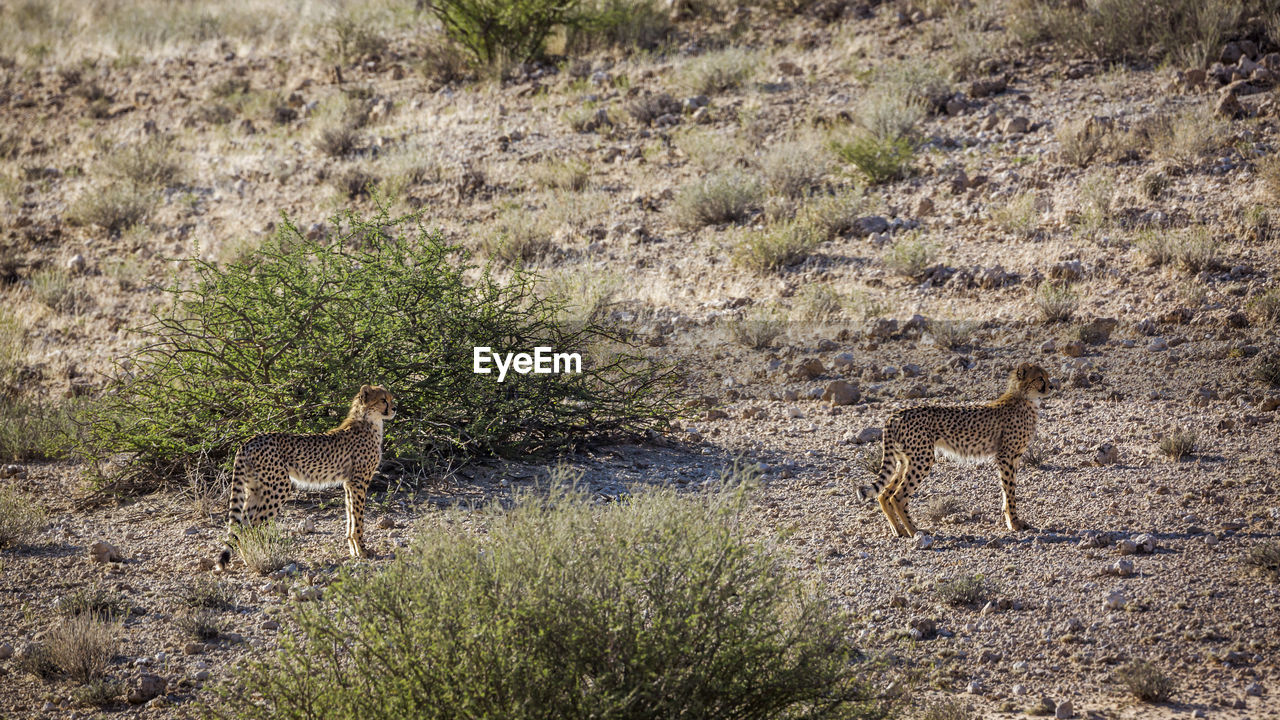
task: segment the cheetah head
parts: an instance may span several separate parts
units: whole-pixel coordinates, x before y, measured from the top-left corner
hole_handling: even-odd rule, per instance
[[[1010,373],[1009,383],[1010,388],[1026,396],[1038,407],[1042,407],[1043,398],[1049,395],[1051,388],[1049,376],[1040,366],[1028,363],[1023,363]]]
[[[357,397],[357,402],[363,406],[364,414],[376,416],[380,420],[388,420],[394,417],[396,412],[395,399],[387,390],[380,386],[363,385]]]

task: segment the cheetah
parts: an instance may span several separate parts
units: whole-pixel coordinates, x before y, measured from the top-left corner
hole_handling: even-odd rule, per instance
[[[215,564],[215,570],[224,572],[231,558],[231,540],[236,527],[271,520],[290,492],[291,485],[304,489],[321,489],[341,485],[345,488],[346,510],[346,538],[351,557],[368,557],[362,541],[366,495],[371,478],[380,464],[384,421],[392,419],[396,412],[394,397],[381,386],[364,385],[352,400],[349,413],[340,425],[322,434],[261,434],[247,441],[236,454],[233,465],[233,479],[228,512],[228,540]]]
[[[1043,399],[1050,391],[1049,376],[1038,366],[1024,362],[1009,374],[1006,391],[996,399],[985,404],[972,406],[916,407],[898,411],[889,418],[882,435],[882,466],[875,481],[868,487],[858,488],[859,498],[875,497],[896,536],[911,537],[918,531],[908,514],[907,503],[919,484],[928,474],[937,455],[963,461],[995,460],[1000,472],[1003,495],[1003,513],[1008,530],[1030,529],[1017,517],[1014,493],[1015,471],[1034,434],[1037,416]]]

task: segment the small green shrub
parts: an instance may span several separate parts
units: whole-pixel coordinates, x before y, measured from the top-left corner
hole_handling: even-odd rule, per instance
[[[738,266],[754,272],[772,272],[802,262],[823,240],[817,229],[805,223],[793,221],[781,224],[762,231],[748,231],[736,248],[732,259]]]
[[[833,141],[832,148],[841,161],[856,168],[871,184],[880,184],[904,178],[908,175],[915,155],[915,143],[908,138],[899,136],[881,137],[865,131],[855,132],[850,139]]]
[[[100,587],[88,587],[79,589],[60,599],[57,606],[58,612],[67,617],[75,617],[83,615],[92,615],[104,621],[122,617],[128,613],[128,605],[124,595]]]
[[[111,234],[117,234],[147,219],[156,204],[156,196],[149,190],[126,183],[112,183],[86,191],[74,201],[68,211],[67,219],[74,224],[85,225],[96,225]]]
[[[1077,295],[1068,282],[1042,282],[1036,292],[1034,302],[1044,321],[1048,323],[1068,322],[1074,314],[1079,302]]]
[[[544,216],[536,216],[523,208],[511,208],[500,213],[493,227],[478,240],[477,247],[488,260],[503,266],[530,265],[542,260],[554,250],[551,231]]]
[[[408,717],[599,718],[685,717],[714,718],[871,718],[886,712],[865,678],[869,664],[849,645],[846,620],[795,573],[776,541],[754,530],[744,492],[736,488],[693,498],[662,489],[637,493],[623,503],[595,504],[587,494],[558,489],[547,495],[523,495],[506,511],[497,502],[478,512],[455,511],[430,524],[392,565],[381,573],[346,572],[326,590],[325,602],[294,605],[290,624],[298,628],[274,653],[250,658],[222,690],[216,716],[246,718],[305,718],[318,707],[329,717],[394,718]]]
[[[171,136],[155,135],[142,142],[131,144],[112,150],[104,163],[106,171],[109,176],[129,182],[141,188],[164,187],[180,182],[184,174],[184,169],[180,159],[180,155]]]
[[[1242,558],[1242,562],[1250,569],[1271,582],[1280,581],[1280,542],[1274,541],[1267,541],[1251,547]]]
[[[80,403],[46,404],[23,399],[11,399],[0,396],[0,462],[17,462],[29,460],[51,460],[65,457],[76,447],[82,437],[82,429],[76,422],[76,413],[84,406]]]
[[[1182,428],[1176,428],[1159,440],[1159,448],[1164,455],[1174,460],[1179,460],[1193,453],[1199,437],[1195,431]]]
[[[0,549],[25,544],[44,526],[46,517],[45,510],[31,498],[26,497],[9,488],[0,488]]]
[[[805,286],[796,294],[795,311],[799,318],[806,321],[827,322],[834,320],[844,312],[844,298],[829,285],[813,283]]]
[[[917,233],[911,233],[898,237],[884,253],[883,260],[887,268],[896,274],[913,279],[920,277],[936,258],[936,250],[934,246],[923,238]]]
[[[981,322],[956,320],[937,319],[930,321],[928,331],[934,342],[940,347],[948,349],[955,349],[970,346],[974,334],[981,326]]]
[[[812,197],[805,203],[797,214],[797,219],[818,229],[825,240],[832,240],[845,235],[856,228],[864,203],[860,197],[850,194],[837,194]]]
[[[645,50],[655,48],[670,37],[675,29],[670,13],[657,0],[581,0],[579,18],[566,28],[566,55],[580,57],[606,48],[637,49]]]
[[[125,693],[125,685],[118,681],[102,678],[98,678],[79,686],[72,691],[71,698],[76,705],[82,707],[101,707],[113,704]]]
[[[758,207],[763,197],[763,189],[759,181],[738,171],[729,170],[715,173],[685,186],[676,197],[674,205],[674,216],[677,223],[686,228],[693,229],[708,225],[739,222],[746,219],[752,211]]]
[[[546,39],[553,29],[559,26],[572,28],[580,23],[579,3],[575,0],[419,0],[418,5],[427,9],[439,20],[448,36],[467,50],[483,65],[525,62],[535,58],[543,52]]]
[[[855,122],[872,137],[884,141],[909,138],[915,134],[917,127],[927,113],[925,102],[911,91],[903,92],[898,87],[878,86],[863,96],[855,108],[854,115]]]
[[[1173,242],[1173,256],[1180,268],[1186,272],[1194,274],[1217,266],[1217,252],[1218,242],[1211,236],[1207,226],[1195,226],[1172,236]]]
[[[1134,661],[1120,667],[1115,673],[1115,679],[1131,694],[1140,700],[1150,703],[1164,702],[1171,698],[1175,690],[1174,681],[1152,663],[1145,661]]]
[[[1265,355],[1260,357],[1253,369],[1254,376],[1261,381],[1273,387],[1280,387],[1280,354],[1272,354]]]
[[[200,576],[182,588],[180,592],[183,603],[190,609],[205,608],[219,611],[235,608],[234,589],[230,584],[212,579],[204,576]]]
[[[694,58],[681,67],[678,72],[677,83],[692,94],[711,95],[739,88],[754,76],[760,64],[759,56],[754,52],[736,47],[731,47],[723,50],[709,52]]]
[[[349,16],[341,16],[334,19],[330,25],[331,36],[329,49],[332,57],[343,63],[349,63],[384,54],[388,46],[388,41],[377,29],[366,23]]]
[[[1040,221],[1040,212],[1037,206],[1037,198],[1035,192],[1024,192],[1006,201],[992,212],[992,218],[1000,228],[1018,237],[1028,238],[1036,234]]]
[[[828,159],[820,146],[812,142],[797,140],[780,144],[765,152],[760,163],[766,186],[771,193],[790,198],[801,198],[821,184],[828,170]]]
[[[277,522],[272,521],[256,525],[239,527],[233,539],[234,548],[244,565],[260,575],[267,575],[283,568],[292,561],[293,540]],[[193,618],[192,631],[200,629],[201,624],[194,622],[207,618],[208,614],[202,614]]]
[[[277,236],[240,261],[220,265],[193,259],[193,277],[169,289],[170,302],[159,303],[146,343],[129,356],[130,372],[114,379],[80,417],[89,429],[86,451],[92,458],[127,453],[133,460],[113,488],[216,474],[243,440],[265,431],[321,432],[337,423],[330,414],[344,408],[357,387],[377,382],[395,393],[400,414],[385,429],[384,454],[408,464],[433,462],[445,456],[497,455],[520,456],[563,448],[597,437],[639,433],[662,426],[680,405],[675,377],[664,363],[639,356],[609,327],[598,322],[569,330],[556,322],[566,301],[537,296],[537,277],[516,269],[499,280],[475,267],[468,252],[422,226],[415,216],[392,218],[384,211],[368,220],[349,213],[333,218],[334,236],[324,241],[308,241],[287,218],[279,224]],[[540,345],[583,355],[581,374],[521,374],[498,383],[496,374],[473,373],[473,346],[492,346],[494,353],[529,352]]]
[[[765,309],[756,309],[749,313],[732,319],[727,322],[726,327],[731,338],[740,345],[757,350],[767,349],[785,330],[785,323],[780,314],[773,310]]]
[[[940,600],[952,606],[964,606],[972,608],[980,607],[999,593],[999,587],[992,581],[980,574],[973,575],[959,575],[937,584],[935,591]]]
[[[218,637],[222,632],[222,627],[217,615],[212,609],[202,607],[188,609],[176,618],[175,623],[179,630],[185,635],[197,641],[211,640]]]

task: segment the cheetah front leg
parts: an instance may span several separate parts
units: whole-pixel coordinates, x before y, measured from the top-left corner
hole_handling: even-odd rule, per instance
[[[887,484],[880,491],[876,497],[882,511],[889,523],[893,534],[898,537],[911,537],[904,527],[900,518],[900,513],[894,497],[898,490],[904,483],[907,470],[908,461],[905,456],[896,456],[897,465]]]
[[[367,558],[368,554],[363,544],[364,516],[365,505],[370,478],[347,481],[344,485],[346,504],[346,535],[349,551],[352,557],[359,558]]]
[[[1001,480],[1003,501],[1002,507],[1007,527],[1011,531],[1015,531],[1027,529],[1033,529],[1017,517],[1015,494],[1015,471],[1017,456],[1002,455],[997,459]]]

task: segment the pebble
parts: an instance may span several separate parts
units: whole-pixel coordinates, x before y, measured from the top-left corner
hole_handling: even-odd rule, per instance
[[[1027,688],[1020,684],[1016,684],[1012,686],[1011,691],[1015,696],[1024,696],[1027,692]]]
[[[1123,609],[1127,604],[1127,599],[1122,591],[1116,590],[1109,593],[1104,603],[1105,608],[1109,610],[1116,610]]]
[[[1204,539],[1205,544],[1210,547],[1213,547],[1219,544],[1219,540],[1216,536],[1212,534],[1207,534]]]
[[[1141,553],[1148,554],[1154,553],[1157,547],[1156,540],[1154,536],[1148,533],[1143,533],[1134,537],[1133,541]]]
[[[1245,691],[1246,696],[1252,696],[1259,697],[1263,695],[1264,691],[1262,686],[1259,683],[1255,682],[1246,686]]]
[[[1073,705],[1070,700],[1065,700],[1059,703],[1055,709],[1055,718],[1059,720],[1065,720],[1074,717],[1074,712]]]
[[[1026,673],[1029,669],[1029,663],[1026,661],[1018,661],[1012,664],[1012,671],[1019,673]]]
[[[261,622],[260,629],[268,631],[273,631],[278,630],[280,626],[278,622],[274,620],[269,619]]]
[[[928,550],[933,546],[934,540],[931,536],[922,532],[917,532],[915,539],[915,548],[918,550]]]
[[[0,660],[11,658],[14,652],[12,645],[6,642],[4,643],[0,643]]]
[[[198,681],[206,681],[210,679],[211,673],[207,670],[199,670],[194,674],[194,679]]]
[[[1164,338],[1158,337],[1151,340],[1147,347],[1148,350],[1154,352],[1160,352],[1168,349],[1168,343]]]
[[[99,563],[118,562],[122,559],[118,548],[104,541],[97,541],[90,546],[89,551],[91,561]]]
[[[975,678],[969,682],[965,691],[969,694],[981,694],[982,690],[981,682]]]
[[[295,593],[296,600],[305,601],[310,601],[319,600],[322,595],[322,590],[319,586],[311,585],[298,589]]]
[[[196,655],[204,652],[205,648],[203,644],[195,642],[184,644],[183,651],[185,655]]]
[[[1110,566],[1109,571],[1116,576],[1127,578],[1135,575],[1134,564],[1131,560],[1122,557]]]
[[[883,432],[881,428],[873,427],[868,427],[859,432],[855,438],[855,442],[859,444],[863,444],[880,441],[882,438]]]
[[[384,515],[379,519],[377,527],[380,529],[392,529],[396,527],[395,519],[388,515]]]

